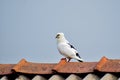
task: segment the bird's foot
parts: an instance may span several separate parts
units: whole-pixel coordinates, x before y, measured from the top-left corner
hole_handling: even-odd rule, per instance
[[[71,58],[68,58],[68,62],[70,62]]]

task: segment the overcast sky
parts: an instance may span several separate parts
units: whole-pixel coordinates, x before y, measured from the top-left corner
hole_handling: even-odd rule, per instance
[[[61,32],[63,32],[68,40],[72,44],[76,47],[79,52],[81,57],[86,61],[99,61],[104,55],[108,58],[115,59],[120,59],[120,0],[0,0],[0,63],[15,63],[19,62],[24,57],[27,61],[43,63],[55,63],[59,62],[62,57],[57,50],[56,45],[56,41],[55,37],[56,33]],[[71,60],[74,61],[76,60]]]

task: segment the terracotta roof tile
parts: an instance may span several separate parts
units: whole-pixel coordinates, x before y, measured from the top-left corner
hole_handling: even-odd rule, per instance
[[[56,63],[53,64],[49,63],[37,63],[29,62],[24,59],[22,59],[19,63],[15,65],[16,64],[0,64],[0,75],[12,74],[12,71],[10,70],[15,70],[13,71],[22,73],[31,74],[53,74],[53,71],[55,71],[59,73],[87,73],[94,72],[94,70],[96,70],[100,72],[119,72],[120,74],[120,59],[109,59],[105,57],[104,57],[98,62],[66,62],[68,61],[64,58],[65,59],[61,59],[61,60],[58,64]]]
[[[0,64],[0,75],[4,75],[11,74],[12,73],[11,69],[16,65],[14,64]]]
[[[55,71],[61,73],[86,73],[93,72],[95,67],[96,67],[97,62],[67,62],[67,60],[65,59],[63,59],[59,62],[61,63],[57,63],[59,64],[52,69]]]
[[[24,59],[23,59],[12,69],[16,72],[24,73],[31,74],[52,74],[52,69],[56,64],[40,63],[36,63],[28,62]]]
[[[105,57],[103,57],[98,63],[95,69],[101,72],[120,72],[120,59],[108,59]]]
[[[62,58],[60,62],[51,70],[56,71],[57,71],[63,67],[67,62],[66,58]]]

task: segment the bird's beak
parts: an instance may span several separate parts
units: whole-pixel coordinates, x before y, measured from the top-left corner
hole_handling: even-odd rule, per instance
[[[57,38],[59,36],[57,35],[55,38]]]

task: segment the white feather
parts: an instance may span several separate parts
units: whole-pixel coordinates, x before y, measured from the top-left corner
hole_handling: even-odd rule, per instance
[[[72,58],[78,60],[83,61],[81,58],[76,55],[76,53],[78,53],[76,49],[72,48],[71,47],[69,44],[69,43],[64,36],[64,34],[62,33],[57,33],[56,37],[57,41],[57,46],[58,50],[61,54],[67,58],[71,58],[72,60]],[[72,47],[73,47],[73,46],[72,45]]]

